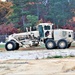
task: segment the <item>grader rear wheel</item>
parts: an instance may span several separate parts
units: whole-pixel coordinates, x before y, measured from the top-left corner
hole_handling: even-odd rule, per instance
[[[58,41],[57,45],[59,49],[64,49],[68,47],[68,44],[66,40],[62,39]]]

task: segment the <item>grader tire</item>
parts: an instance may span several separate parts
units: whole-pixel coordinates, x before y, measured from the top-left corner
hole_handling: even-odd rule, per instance
[[[58,41],[57,46],[59,49],[63,49],[68,48],[68,44],[66,40],[62,39]]]
[[[14,50],[18,50],[19,49],[19,45],[20,44],[16,43],[16,41],[12,40],[10,40],[16,44],[16,46]]]
[[[16,43],[12,41],[10,41],[5,44],[5,48],[7,51],[11,51],[15,50],[16,46]]]
[[[49,49],[54,49],[56,46],[56,44],[54,40],[50,39],[48,39],[45,43],[46,48]]]
[[[16,42],[16,46],[15,50],[18,50],[19,48],[19,44],[17,43]]]

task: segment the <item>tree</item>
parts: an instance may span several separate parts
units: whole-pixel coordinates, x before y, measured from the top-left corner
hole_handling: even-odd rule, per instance
[[[25,26],[29,24],[26,24],[30,21],[27,20],[27,15],[31,15],[38,16],[38,20],[42,19],[44,23],[45,22],[50,21],[54,23],[58,27],[62,25],[63,26],[67,24],[65,23],[68,23],[72,18],[75,14],[75,4],[74,6],[75,1],[73,0],[12,0],[13,2],[13,8],[12,6],[13,12],[12,14],[9,18],[9,20],[13,22],[14,23],[16,27],[21,28],[24,30]]]
[[[48,7],[49,9],[47,15],[45,15],[46,20],[47,19],[51,19],[53,23],[55,23],[57,26],[58,28],[60,24],[61,25],[65,25],[68,20],[72,18],[72,12],[70,10],[70,6],[67,0],[63,1],[65,0],[49,0],[48,4],[49,6]]]
[[[12,15],[9,17],[10,21],[14,23],[16,25],[18,25],[19,21],[20,23],[23,31],[25,29],[26,21],[26,16],[30,13],[28,9],[29,2],[33,0],[13,0],[13,8],[12,6],[13,11]]]
[[[34,15],[34,16],[38,16],[38,21],[40,19],[40,11],[41,10],[39,5],[41,5],[42,0],[12,0],[13,1],[13,6],[12,5],[13,12],[9,18],[9,21],[12,22],[15,24],[15,27],[18,27],[21,28],[23,30],[25,29],[25,27],[27,24],[28,23],[28,20],[27,20],[27,15]],[[20,24],[20,25],[19,25]],[[20,27],[19,27],[20,26]]]
[[[4,24],[0,25],[0,35],[2,35],[9,34],[7,35],[11,34],[16,33],[18,32],[18,28],[17,30],[12,23],[8,24],[9,25]]]
[[[31,15],[27,15],[27,19],[29,24],[31,25],[29,26],[34,26],[38,21],[38,16]]]
[[[0,25],[3,24],[3,23],[8,21],[8,17],[12,12],[11,8],[9,8],[13,5],[12,4],[11,2],[1,2],[0,0]]]

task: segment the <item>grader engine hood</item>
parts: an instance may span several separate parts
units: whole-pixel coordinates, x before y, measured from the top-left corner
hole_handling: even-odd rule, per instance
[[[61,29],[58,29],[54,30],[54,38],[55,40],[62,39],[68,40],[68,42],[72,42],[74,37],[73,32],[73,30]]]

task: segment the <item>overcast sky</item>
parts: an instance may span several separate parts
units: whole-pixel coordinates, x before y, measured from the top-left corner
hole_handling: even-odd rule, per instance
[[[7,0],[0,0],[4,2]]]

